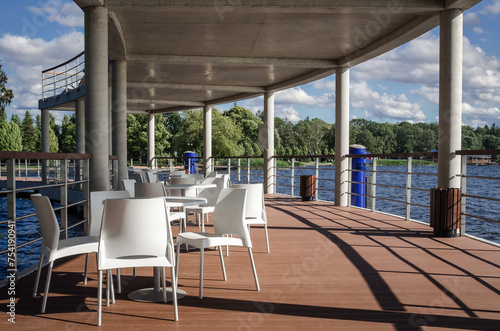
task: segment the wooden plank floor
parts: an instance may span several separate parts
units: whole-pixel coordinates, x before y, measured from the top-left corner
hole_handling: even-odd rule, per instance
[[[351,208],[338,208],[327,202],[302,202],[297,198],[275,195],[265,197],[270,229],[271,254],[266,254],[263,228],[253,228],[251,232],[254,243],[255,260],[261,286],[261,292],[255,291],[247,250],[232,248],[225,262],[229,280],[223,282],[216,250],[206,253],[204,299],[198,299],[199,252],[191,251],[181,255],[179,284],[189,295],[179,302],[180,321],[174,323],[172,305],[139,303],[128,300],[125,294],[133,290],[151,286],[151,269],[140,270],[136,278],[131,277],[131,270],[123,270],[124,293],[118,295],[116,304],[104,308],[102,330],[157,330],[161,328],[190,329],[246,330],[268,329],[388,330],[500,330],[500,249],[468,238],[433,238],[429,227],[390,216]],[[40,314],[41,297],[31,298],[34,274],[23,278],[17,283],[16,323],[14,330],[74,330],[95,329],[97,284],[95,271],[87,287],[82,284],[83,257],[64,261],[55,268],[46,314]],[[7,321],[8,315],[4,313],[0,323],[2,331],[14,327]],[[2,291],[0,309],[6,312],[7,294]]]

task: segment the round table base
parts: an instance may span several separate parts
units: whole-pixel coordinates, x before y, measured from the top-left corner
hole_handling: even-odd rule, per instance
[[[155,291],[154,288],[146,288],[138,290],[132,292],[127,295],[128,298],[134,301],[150,303],[159,302],[163,302],[163,290]],[[183,298],[188,294],[184,291],[177,288],[177,299]],[[172,301],[172,288],[166,288],[167,301]]]

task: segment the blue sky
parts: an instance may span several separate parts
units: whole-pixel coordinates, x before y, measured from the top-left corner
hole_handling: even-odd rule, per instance
[[[34,115],[39,114],[37,107],[41,92],[41,71],[65,61],[81,52],[84,48],[83,27],[83,13],[72,1],[56,0],[24,0],[20,1],[2,1],[0,8],[0,62],[9,79],[8,87],[14,90],[15,99],[7,109],[8,116],[16,114],[22,117],[27,109]],[[351,118],[364,118],[375,121],[393,123],[402,121],[417,122],[435,122],[438,115],[438,87],[439,29],[435,29],[413,41],[381,56],[351,69],[351,100],[350,110]],[[474,127],[495,124],[500,126],[500,16],[500,0],[485,0],[464,14],[464,40],[463,123]],[[309,118],[320,118],[330,123],[334,123],[335,76],[276,93],[275,98],[275,115],[293,121]],[[238,101],[238,105],[257,111],[262,110],[263,98]],[[69,112],[52,112],[58,122]],[[221,110],[228,109],[232,104],[217,106]]]

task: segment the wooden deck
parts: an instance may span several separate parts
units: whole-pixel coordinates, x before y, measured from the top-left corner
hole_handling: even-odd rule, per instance
[[[253,228],[251,232],[261,292],[255,291],[250,264],[245,250],[233,248],[226,260],[228,280],[223,282],[216,250],[206,253],[204,299],[198,299],[199,252],[193,251],[181,254],[179,284],[189,295],[179,301],[180,322],[173,321],[172,305],[139,303],[128,300],[126,294],[135,289],[152,286],[151,269],[140,270],[136,278],[131,277],[131,270],[123,271],[124,292],[118,295],[116,304],[104,308],[102,330],[157,330],[165,328],[206,330],[313,329],[346,330],[500,330],[500,248],[466,238],[433,238],[429,227],[390,216],[351,208],[338,208],[327,202],[302,202],[298,199],[276,195],[265,197],[270,229],[271,254],[266,254],[263,228]],[[34,274],[20,279],[17,284],[16,325],[11,325],[5,312],[0,321],[0,329],[39,330],[95,330],[97,284],[95,271],[87,287],[82,284],[83,257],[63,261],[55,268],[46,314],[40,314],[42,297],[31,298]],[[0,302],[1,311],[6,311],[7,295],[3,289]]]

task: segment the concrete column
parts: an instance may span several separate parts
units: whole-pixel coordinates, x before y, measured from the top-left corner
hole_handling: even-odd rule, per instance
[[[90,180],[90,191],[110,190],[109,165],[109,144],[108,113],[109,109],[108,102],[108,10],[104,7],[88,7],[84,9],[85,17],[85,56],[86,60],[85,75],[85,124],[86,152],[91,153],[92,157],[89,164]]]
[[[154,166],[154,162],[153,158],[155,157],[155,123],[154,114],[149,113],[148,116],[148,137],[147,166],[151,168],[155,167]]]
[[[48,109],[42,109],[41,112],[41,152],[48,153],[50,150],[50,145],[49,136],[50,138],[49,129],[49,124],[50,114]],[[42,160],[42,182],[47,185],[47,182],[48,160]]]
[[[349,98],[350,72],[348,67],[339,67],[336,71],[336,95],[335,148],[335,206],[348,206],[348,159],[345,155],[349,154]]]
[[[115,61],[111,63],[112,67],[112,130],[113,142],[112,153],[118,156],[118,188],[123,189],[121,180],[128,179],[127,160],[127,85],[126,81],[127,73],[127,65],[126,61]]]
[[[50,143],[49,139],[50,135],[49,133],[50,127],[49,123],[50,119],[50,114],[49,109],[42,109],[41,112],[41,151],[47,153],[50,151]]]
[[[212,155],[212,107],[206,105],[203,110],[204,112],[204,128],[203,137],[204,141],[203,154],[203,171],[205,176],[210,172],[214,171],[213,164],[213,160],[211,159]]]
[[[264,151],[264,183],[265,193],[271,194],[275,193],[275,177],[274,158],[273,160],[274,152],[274,92],[266,92],[264,95],[264,120],[266,128],[267,136],[267,145]]]
[[[75,101],[75,142],[76,144],[75,149],[76,153],[85,153],[85,105],[84,98],[80,98]],[[75,163],[76,164],[75,175],[75,180],[78,181],[83,177],[81,175],[83,164],[80,160]]]
[[[85,102],[84,98],[80,98],[75,101],[75,137],[76,147],[75,149],[76,153],[85,153]]]
[[[440,63],[439,86],[439,130],[438,153],[438,186],[448,188],[460,188],[460,175],[461,158],[459,155],[455,155],[455,151],[461,149],[462,105],[462,63],[463,41],[463,16],[461,10],[454,9],[441,12],[440,23]]]

